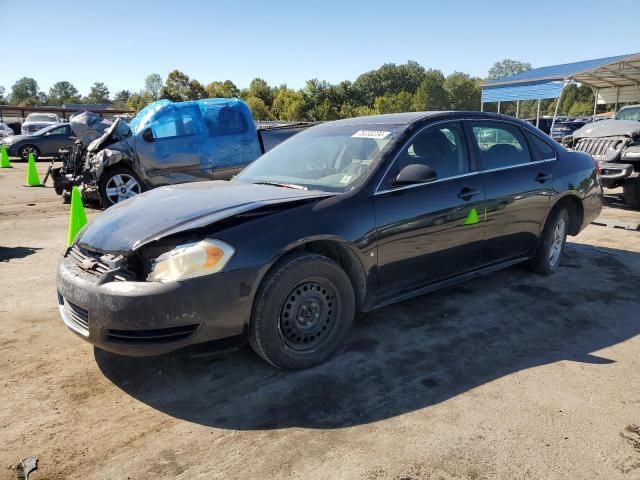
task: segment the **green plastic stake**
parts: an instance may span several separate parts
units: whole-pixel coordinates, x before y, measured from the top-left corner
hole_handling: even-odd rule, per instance
[[[86,224],[87,220],[82,201],[81,194],[77,186],[72,187],[70,215],[67,246],[71,246],[78,233]]]
[[[479,219],[477,211],[475,208],[472,208],[469,213],[464,222],[464,225],[468,225],[477,224],[479,221]]]
[[[7,151],[4,144],[2,144],[0,148],[0,168],[11,168],[11,166]]]
[[[27,182],[26,186],[40,186],[42,185],[40,181],[39,176],[37,171],[34,157],[32,153],[30,153],[28,159],[27,178]]]

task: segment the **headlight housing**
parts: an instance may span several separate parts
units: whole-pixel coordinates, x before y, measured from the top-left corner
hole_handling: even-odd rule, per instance
[[[182,280],[220,272],[234,255],[235,251],[231,246],[222,241],[211,239],[205,239],[201,241],[180,245],[171,250],[160,255],[151,264],[151,270],[147,277],[147,281],[153,281],[166,282]]]

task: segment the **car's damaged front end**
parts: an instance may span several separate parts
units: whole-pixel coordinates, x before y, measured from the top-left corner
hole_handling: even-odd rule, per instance
[[[621,120],[606,120],[586,125],[564,139],[563,143],[572,149],[590,154],[599,164],[603,186],[607,188],[615,188],[623,185],[625,180],[640,177],[640,122]]]
[[[70,329],[94,345],[116,353],[139,356],[166,353],[189,345],[242,335],[250,318],[255,283],[263,264],[248,260],[249,251],[228,235],[228,229],[326,197],[326,193],[226,182],[201,182],[159,188],[134,197],[107,210],[78,235],[73,245],[67,249],[59,264],[57,276],[58,302],[61,317]]]
[[[135,153],[131,143],[131,132],[126,122],[121,119],[117,119],[113,122],[106,121],[99,116],[90,112],[82,112],[70,118],[70,124],[74,134],[78,139],[72,147],[60,150],[58,157],[62,162],[62,166],[50,169],[56,193],[69,198],[73,186],[79,186],[84,200],[100,201],[98,182],[104,169],[121,162],[132,164],[135,159]]]

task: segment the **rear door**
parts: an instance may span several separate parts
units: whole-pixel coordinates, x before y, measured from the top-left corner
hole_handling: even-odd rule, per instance
[[[547,147],[547,159],[542,157],[535,145],[531,144],[524,131],[516,124],[504,121],[467,121],[468,129],[480,161],[481,176],[487,203],[483,212],[486,219],[485,232],[486,237],[484,257],[485,263],[494,263],[529,255],[535,245],[542,228],[549,208],[552,191],[552,178],[555,155],[555,150],[537,136],[534,136]]]
[[[143,135],[144,131],[137,134],[135,143],[140,167],[149,178],[152,184],[176,183],[197,180],[209,177],[212,167],[210,158],[204,154],[206,138],[202,122],[202,118],[199,107],[193,104],[170,104],[159,111],[149,123],[149,127],[153,135],[152,141],[146,140]]]
[[[484,195],[480,175],[470,163],[469,148],[461,122],[448,122],[426,128],[415,135],[401,151],[380,185],[374,197],[378,244],[379,287],[381,299],[396,292],[408,291],[439,280],[474,269],[481,265],[484,236],[483,218],[479,213],[483,205]],[[396,187],[393,182],[399,171],[408,164],[421,163],[434,168],[438,179],[429,183]]]
[[[211,178],[218,180],[225,180],[240,172],[246,166],[261,155],[261,151],[257,132],[252,119],[247,119],[244,111],[241,107],[232,105],[212,103],[207,105],[203,113],[203,118],[206,134],[206,152],[212,167]]]

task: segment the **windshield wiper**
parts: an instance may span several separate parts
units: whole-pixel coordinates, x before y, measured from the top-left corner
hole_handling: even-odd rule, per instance
[[[303,186],[301,185],[286,183],[270,182],[266,181],[263,181],[259,182],[253,182],[253,184],[260,185],[268,185],[281,187],[305,190],[309,190],[308,187]]]

